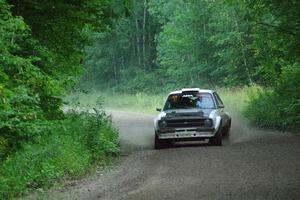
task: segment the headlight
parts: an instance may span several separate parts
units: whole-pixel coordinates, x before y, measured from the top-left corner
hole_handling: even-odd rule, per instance
[[[205,119],[204,122],[205,127],[211,127],[212,125],[212,120],[210,119]]]
[[[162,127],[163,128],[167,126],[167,122],[163,120],[161,121],[159,121],[159,127]]]

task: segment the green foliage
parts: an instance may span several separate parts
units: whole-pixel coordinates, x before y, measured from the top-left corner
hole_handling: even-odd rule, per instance
[[[257,65],[255,74],[259,76],[257,83],[263,84],[271,87],[270,91],[263,91],[257,95],[252,96],[247,109],[245,113],[253,122],[260,126],[279,128],[285,130],[291,130],[295,131],[299,130],[299,92],[299,55],[300,51],[299,46],[299,27],[300,5],[298,1],[285,2],[274,0],[269,1],[261,0],[255,1],[247,1],[247,5],[249,12],[248,20],[252,23],[252,38],[254,39],[251,45],[254,52],[254,57],[257,61]]]
[[[0,131],[1,149],[0,156],[2,160],[11,153],[19,149],[24,142],[33,141],[38,137],[44,137],[48,133],[43,129],[50,120],[55,120],[64,118],[61,109],[63,95],[75,84],[76,80],[83,70],[82,65],[82,61],[84,57],[84,47],[88,43],[91,30],[95,30],[102,31],[108,29],[114,19],[121,15],[126,9],[122,3],[120,7],[124,8],[114,12],[111,6],[116,5],[114,1],[107,0],[79,1],[38,1],[34,0],[18,1],[12,0],[8,1],[0,0],[0,109]]]
[[[80,115],[76,113],[65,115],[62,110],[63,103],[62,99],[64,95],[76,82],[83,70],[82,61],[85,56],[84,48],[89,42],[91,31],[101,31],[109,29],[114,20],[128,11],[126,1],[102,0],[66,1],[26,0],[22,1],[12,0],[0,0],[0,161],[0,199],[5,199],[24,192],[29,188],[33,189],[50,185],[55,179],[60,179],[66,174],[73,176],[82,175],[91,164],[111,155],[118,151],[117,142],[117,134],[112,128],[109,120],[103,113],[93,114],[86,113]],[[122,3],[117,5],[116,2]]]
[[[53,86],[56,81],[43,72],[35,63],[39,61],[39,55],[43,54],[43,49],[35,40],[30,37],[30,29],[23,21],[21,17],[14,17],[10,14],[9,7],[5,2],[1,0],[0,3],[1,8],[0,15],[0,31],[2,35],[0,45],[0,52],[1,56],[0,63],[0,122],[0,129],[2,141],[5,151],[1,151],[0,155],[1,157],[18,148],[22,142],[29,140],[30,138],[43,132],[38,126],[45,117],[61,113],[58,109],[60,102],[53,106],[53,96],[61,94]],[[47,105],[52,105],[55,109],[49,110]]]
[[[288,65],[292,65],[296,62],[299,62],[299,55],[300,51],[299,46],[299,33],[300,28],[298,23],[300,14],[300,5],[298,1],[285,2],[274,0],[269,1],[261,0],[256,1],[246,1],[249,12],[248,20],[252,23],[252,30],[251,36],[253,40],[251,47],[254,52],[254,56],[257,61],[256,74],[260,75],[258,83],[269,86],[274,86],[277,82],[283,67]]]
[[[110,7],[112,3],[110,0],[101,1],[97,0],[87,1],[48,1],[44,0],[40,1],[35,0],[19,1],[8,1],[12,6],[12,13],[17,16],[22,16],[24,20],[30,27],[32,32],[32,36],[44,47],[46,55],[42,57],[42,63],[44,63],[47,56],[49,56],[51,60],[46,65],[41,67],[46,73],[60,79],[61,83],[66,84],[73,84],[72,80],[82,72],[81,60],[84,58],[83,49],[89,40],[88,36],[89,30],[103,30],[111,23],[112,17],[117,14],[113,13]]]
[[[299,95],[300,87],[299,77],[300,75],[300,64],[293,64],[295,65],[288,66],[284,68],[280,78],[280,80],[273,90],[269,91],[262,91],[256,95],[251,96],[249,104],[245,112],[246,116],[252,120],[256,124],[260,126],[266,127],[270,127],[279,128],[283,130],[287,130],[298,131],[300,128],[300,93]]]
[[[115,22],[113,27],[106,32],[96,33],[92,35],[93,40],[95,41],[93,45],[86,49],[88,56],[85,63],[87,73],[86,74],[81,82],[81,86],[88,88],[96,86],[110,88],[113,86],[118,86],[114,89],[126,91],[131,87],[138,89],[143,89],[142,85],[150,85],[151,82],[155,82],[154,78],[155,74],[149,74],[154,71],[156,67],[155,42],[155,36],[158,31],[159,26],[155,20],[148,11],[148,0],[143,1],[132,1],[131,14],[121,18]],[[143,77],[148,80],[143,81]],[[130,78],[130,83],[127,82]]]
[[[161,88],[171,90],[186,87],[192,87],[211,88],[216,86],[223,87],[239,87],[259,85],[274,91],[251,100],[251,102],[266,103],[268,98],[278,93],[278,86],[288,90],[293,87],[286,83],[285,77],[291,78],[294,85],[296,78],[291,75],[284,75],[288,68],[296,68],[299,62],[300,54],[300,29],[299,25],[300,13],[300,6],[299,1],[284,2],[276,0],[247,0],[243,1],[233,0],[208,1],[204,0],[194,1],[176,0],[172,1],[164,0],[146,0],[143,2],[133,1],[133,11],[131,16],[120,19],[112,29],[103,37],[94,38],[99,42],[89,52],[92,56],[87,59],[87,74],[82,83],[89,83],[89,88],[96,84],[98,88],[108,88],[113,91],[124,92],[135,94],[141,92],[159,92]],[[283,109],[292,110],[297,104],[293,98],[288,98],[287,102],[275,108],[274,115],[280,116]],[[147,59],[144,59],[142,49],[146,37]],[[291,118],[296,117],[295,114],[291,114]],[[267,121],[261,123],[267,125]]]
[[[79,177],[91,170],[91,166],[96,163],[104,163],[108,161],[111,156],[118,154],[119,150],[118,141],[118,133],[112,128],[110,120],[103,112],[98,110],[93,114],[84,112],[79,114],[71,110],[64,120],[53,121],[45,125],[45,136],[39,138],[38,142],[34,143],[30,142],[22,144],[22,150],[9,156],[5,161],[0,164],[0,195],[1,199],[11,198],[17,195],[22,195],[25,191],[40,188],[47,188],[52,185],[55,181],[62,180],[66,175],[69,177]]]
[[[275,85],[281,72],[281,68],[299,60],[299,28],[297,23],[299,14],[299,2],[281,3],[275,0],[271,1],[258,0],[254,1],[191,1],[177,0],[172,2],[164,0],[154,1],[150,0],[143,3],[134,2],[132,16],[119,20],[116,25],[105,37],[95,38],[99,43],[92,48],[90,52],[92,56],[87,59],[88,77],[82,82],[97,83],[104,87],[121,86],[125,85],[124,90],[131,87],[136,89],[134,81],[127,81],[137,76],[136,80],[140,80],[152,73],[157,84],[148,84],[149,81],[142,81],[148,87],[141,90],[150,90],[160,85],[176,87],[181,86],[210,85],[233,86],[258,84],[269,87]],[[147,67],[141,61],[142,38],[146,36],[147,56],[150,60],[146,59]],[[146,30],[142,27],[146,15]],[[134,71],[144,70],[145,75]],[[156,51],[150,50],[152,46],[156,47]],[[146,7],[148,12],[142,12]],[[288,8],[288,14],[284,8]]]

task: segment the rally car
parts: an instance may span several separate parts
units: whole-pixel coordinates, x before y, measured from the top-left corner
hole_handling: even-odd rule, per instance
[[[154,145],[156,150],[167,146],[176,141],[208,140],[211,145],[215,145],[222,146],[222,139],[229,136],[231,124],[231,119],[230,114],[224,111],[224,104],[216,91],[196,88],[187,88],[172,92],[169,94],[164,105],[163,109],[156,109],[161,113],[154,119],[155,135]]]

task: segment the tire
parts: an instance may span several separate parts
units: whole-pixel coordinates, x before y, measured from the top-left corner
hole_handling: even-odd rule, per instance
[[[228,124],[224,129],[222,133],[224,137],[224,138],[228,139],[229,137],[231,126],[231,119],[228,123]]]
[[[164,139],[164,140],[159,139],[158,135],[155,133],[155,137],[154,146],[155,149],[161,149],[167,147],[169,144],[169,140]]]
[[[222,128],[220,127],[214,137],[209,140],[210,145],[218,146],[222,146],[222,136],[223,138],[222,133]]]
[[[161,149],[163,146],[162,142],[159,138],[157,134],[155,132],[155,136],[154,147],[156,149]]]

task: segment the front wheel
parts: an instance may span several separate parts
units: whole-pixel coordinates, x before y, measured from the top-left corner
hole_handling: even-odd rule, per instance
[[[231,120],[230,120],[225,128],[224,127],[223,134],[224,138],[228,139],[229,137],[231,126]]]
[[[169,143],[169,141],[165,139],[166,140],[159,139],[158,135],[155,133],[154,148],[157,149],[161,149],[166,147]]]
[[[161,149],[163,146],[161,141],[156,133],[155,132],[155,136],[154,147],[156,149]]]
[[[222,146],[222,128],[220,127],[214,137],[209,140],[210,145],[218,146]]]

